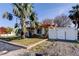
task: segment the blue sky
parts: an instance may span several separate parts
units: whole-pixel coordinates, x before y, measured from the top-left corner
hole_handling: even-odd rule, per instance
[[[68,14],[69,10],[73,7],[71,6],[77,5],[72,3],[68,4],[70,3],[64,3],[66,4],[62,3],[49,3],[51,4],[45,3],[35,3],[37,4],[33,4],[34,8],[35,12],[36,10],[37,16],[39,21],[41,21],[47,18],[49,18],[50,19],[62,14],[64,14],[68,15],[69,13]],[[8,21],[7,19],[3,19],[2,16],[4,11],[8,11],[8,12],[12,13],[12,8],[13,8],[11,4],[0,4],[0,28],[1,26],[8,27],[13,27],[16,22],[16,17],[14,17],[12,21]]]

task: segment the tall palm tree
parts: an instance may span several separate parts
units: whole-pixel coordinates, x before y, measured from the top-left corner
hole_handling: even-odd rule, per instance
[[[39,26],[38,25],[37,18],[38,20],[37,15],[35,12],[32,12],[32,13],[29,18],[30,18],[31,22],[31,27],[35,28]]]
[[[75,24],[76,26],[78,23],[78,29],[79,27],[79,5],[77,3],[77,5],[72,7],[72,10],[69,11],[70,15],[69,16],[72,21],[73,19],[73,21]]]
[[[27,18],[28,18],[33,21],[35,21],[35,18],[33,18],[35,14],[33,12],[33,8],[32,4],[28,3],[15,3],[11,4],[13,5],[13,15],[10,13],[6,12],[3,14],[3,17],[8,19],[11,20],[12,20],[14,14],[15,16],[19,18],[21,22],[21,26],[23,33],[24,33],[23,38],[25,38],[25,33],[27,32],[26,27],[26,22]]]

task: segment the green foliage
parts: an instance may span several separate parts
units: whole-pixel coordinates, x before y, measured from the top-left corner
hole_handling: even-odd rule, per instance
[[[13,15],[10,13],[6,12],[3,14],[3,18],[8,18],[6,19],[12,20],[13,16],[14,15],[20,19],[21,23],[21,27],[23,32],[24,32],[24,36],[25,36],[25,32],[27,32],[26,27],[26,22],[27,18],[28,18],[33,21],[35,22],[36,20],[35,16],[36,18],[36,16],[33,10],[33,8],[32,4],[28,3],[14,3],[12,4],[13,6]]]
[[[11,13],[5,12],[4,11],[3,18],[7,18],[8,20],[12,20],[13,17]]]
[[[74,23],[75,20],[75,24],[78,24],[78,29],[79,27],[79,5],[77,3],[77,5],[72,7],[72,10],[69,11],[70,15],[69,14],[70,19],[72,19]]]

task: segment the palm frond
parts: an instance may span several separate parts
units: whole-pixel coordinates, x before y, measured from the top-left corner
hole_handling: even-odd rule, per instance
[[[5,18],[9,20],[12,20],[13,19],[13,15],[11,13],[5,12],[3,14],[3,18]]]

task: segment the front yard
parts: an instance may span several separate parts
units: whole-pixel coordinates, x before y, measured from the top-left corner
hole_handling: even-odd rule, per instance
[[[23,45],[28,46],[36,43],[43,40],[44,39],[32,38],[25,38],[27,39],[23,39],[17,40],[19,39],[13,40],[9,41],[12,42]]]
[[[33,55],[36,55],[36,52],[37,54],[41,54],[46,56],[70,56],[71,55],[71,56],[79,56],[79,43],[78,42],[66,42],[66,41],[45,41],[31,48],[31,49],[28,50],[28,49],[26,49],[20,52],[26,51],[25,53],[22,54],[21,52],[20,55],[24,55],[24,56],[27,56],[28,55],[31,56],[33,54]],[[24,45],[24,46],[31,46],[41,41],[45,40],[45,39],[39,39],[39,38],[26,38],[26,39],[20,39],[19,41],[17,38],[16,40],[12,40],[10,42],[17,43],[17,44]],[[8,50],[15,50],[16,51],[16,53],[18,53],[16,50],[20,50],[20,48],[14,49],[12,47],[17,48],[13,46],[12,47],[7,46],[1,43],[2,45],[6,46],[5,48],[6,51],[8,49]],[[12,52],[12,55],[13,55],[13,53],[15,53],[15,52]],[[9,48],[6,47],[9,47]],[[27,51],[29,51],[27,52]],[[8,55],[6,54],[6,55]],[[6,44],[6,43],[5,44]],[[7,44],[8,45],[8,44]],[[1,46],[2,47],[2,46]],[[1,49],[1,48],[0,49]],[[3,49],[2,49],[3,50]],[[10,54],[9,54],[10,55]],[[15,54],[14,55],[15,55]],[[18,55],[18,54],[17,54]]]
[[[21,47],[19,49],[15,49],[13,50],[13,48],[19,47],[17,45],[20,45],[20,46],[26,46],[26,47],[29,47],[35,44],[35,46],[32,47],[32,49],[30,49],[30,51],[34,51],[35,52],[34,47],[36,49],[36,51],[39,51],[46,47],[42,47],[46,45],[46,43],[43,42],[43,46],[42,43],[40,43],[40,44],[36,45],[38,42],[41,42],[47,39],[39,39],[39,38],[26,38],[26,39],[20,39],[20,40],[19,39],[11,40],[10,41],[5,41],[9,43],[5,43],[4,41],[6,40],[1,40],[1,42],[0,42],[2,44],[2,42],[4,43],[3,45],[5,44],[5,47],[1,47],[0,50],[2,49],[2,51],[0,51],[0,52],[8,51],[8,53],[2,55],[19,55],[19,54],[21,55],[25,53],[23,51],[25,51],[26,52],[29,51],[29,50],[27,50],[27,48],[24,49]],[[2,48],[5,48],[5,50],[2,49]],[[20,51],[21,50],[21,52],[17,52],[17,51]],[[11,48],[10,46],[12,46]],[[39,47],[37,48],[37,46]],[[10,50],[9,52],[8,50]],[[10,44],[7,44],[10,43]],[[23,49],[23,50],[20,49]],[[22,51],[22,54],[21,54]],[[9,46],[9,45],[11,45]],[[8,45],[8,46],[7,45]],[[16,53],[15,53],[16,52]],[[1,53],[2,54],[2,53]]]

